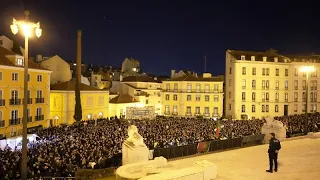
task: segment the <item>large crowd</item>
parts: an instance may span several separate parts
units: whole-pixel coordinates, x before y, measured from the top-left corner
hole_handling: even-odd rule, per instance
[[[103,119],[95,121],[91,121],[83,122],[69,126],[63,125],[63,126],[47,128],[36,132],[39,137],[38,141],[29,142],[28,159],[28,174],[30,178],[35,179],[46,176],[53,177],[63,177],[74,176],[77,169],[85,169],[92,168],[92,163],[95,163],[94,168],[103,168],[113,166],[119,166],[121,163],[121,153],[122,143],[127,137],[127,130],[130,125],[136,125],[146,144],[150,149],[159,148],[163,148],[171,146],[178,146],[210,140],[232,138],[260,134],[264,120],[224,120],[218,121],[210,119],[189,119],[179,118],[161,117],[154,120],[143,121],[139,120]],[[21,151],[17,148],[12,150],[8,146],[4,150],[0,150],[0,180],[4,179],[8,179],[12,180],[20,178]],[[306,115],[295,115],[284,117],[276,117],[275,119],[282,121],[286,126],[290,135],[298,134],[303,131],[303,121]],[[308,114],[309,126],[309,131],[318,131],[320,126],[319,113]],[[218,134],[216,133],[217,127],[221,127]]]

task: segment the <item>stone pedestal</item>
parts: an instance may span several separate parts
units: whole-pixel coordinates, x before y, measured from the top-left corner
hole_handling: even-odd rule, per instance
[[[122,143],[122,165],[123,165],[140,162],[149,160],[149,149],[145,146],[147,145],[136,146],[135,147],[133,143],[127,141],[124,141],[123,145]]]
[[[269,143],[270,138],[271,140],[271,134],[269,133],[275,133],[275,137],[279,140],[282,141],[286,139],[286,129],[283,124],[283,123],[279,121],[277,121],[272,119],[274,118],[268,117],[267,122],[262,127],[261,133],[264,134],[265,134],[264,141],[264,143]]]

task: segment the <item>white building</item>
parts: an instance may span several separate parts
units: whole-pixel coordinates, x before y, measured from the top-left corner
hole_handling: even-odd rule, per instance
[[[10,51],[12,51],[13,45],[13,41],[7,37],[3,35],[1,36],[0,37],[0,46],[1,46]],[[24,54],[24,48],[20,47],[20,49],[22,53],[23,56]]]

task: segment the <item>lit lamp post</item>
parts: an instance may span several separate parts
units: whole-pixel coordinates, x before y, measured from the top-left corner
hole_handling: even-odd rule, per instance
[[[28,112],[27,110],[28,106],[27,102],[28,86],[28,40],[29,38],[32,34],[32,30],[35,29],[35,33],[38,38],[40,37],[42,33],[42,29],[40,27],[40,23],[35,23],[29,22],[28,15],[29,17],[29,11],[25,11],[25,20],[19,21],[13,19],[13,23],[10,27],[13,34],[17,34],[20,26],[25,37],[25,43],[24,64],[24,90],[23,111],[23,118],[22,122],[23,126],[23,132],[22,137],[23,135],[22,144],[22,159],[21,172],[21,176],[22,180],[27,180],[27,147],[27,126]]]
[[[315,70],[314,66],[304,66],[300,68],[300,71],[306,73],[306,97],[305,112],[306,116],[304,122],[304,135],[307,135],[308,133],[308,119],[307,115],[308,111],[308,102],[309,86],[308,88],[309,80],[309,74],[310,72],[314,72]]]

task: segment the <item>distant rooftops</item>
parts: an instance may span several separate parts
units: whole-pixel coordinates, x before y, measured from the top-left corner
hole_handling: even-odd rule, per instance
[[[67,91],[74,91],[75,89],[75,87],[76,83],[74,79],[71,79],[70,81],[58,83],[53,85],[51,85],[50,90],[54,90]],[[104,89],[99,89],[95,87],[89,86],[85,84],[81,83],[80,86],[80,91],[104,91],[108,92]]]
[[[166,80],[167,81],[194,81],[211,82],[219,82],[224,81],[224,76],[222,75],[214,77],[211,76],[211,74],[209,73],[204,73],[204,76],[202,77],[197,77],[196,75],[192,74],[186,75],[179,77]],[[210,77],[209,75],[207,74],[210,74]]]
[[[113,98],[108,102],[112,104],[116,104],[131,103],[136,103],[140,102],[138,101],[134,98],[128,94],[123,94],[119,95]]]
[[[122,82],[149,82],[156,83],[160,83],[162,82],[155,77],[153,78],[146,75],[140,75],[138,76],[130,76],[123,78]]]

